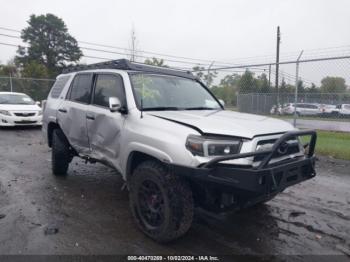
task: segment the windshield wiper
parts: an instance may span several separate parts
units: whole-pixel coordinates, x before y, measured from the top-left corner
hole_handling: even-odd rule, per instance
[[[143,111],[168,111],[166,110],[172,111],[183,110],[183,108],[175,107],[146,107],[148,108],[143,108]]]
[[[185,110],[220,110],[220,108],[205,107],[192,107],[188,108],[183,109]]]

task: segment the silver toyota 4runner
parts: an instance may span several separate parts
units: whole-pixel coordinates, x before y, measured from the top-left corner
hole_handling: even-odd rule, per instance
[[[166,242],[178,238],[187,232],[191,225],[195,206],[217,213],[244,208],[267,201],[286,188],[315,176],[314,165],[315,161],[314,152],[316,141],[316,131],[298,131],[287,122],[262,116],[242,113],[225,110],[221,102],[212,94],[208,88],[189,72],[138,64],[123,59],[108,62],[71,68],[59,75],[48,97],[43,116],[43,130],[52,150],[52,171],[55,176],[66,175],[70,163],[73,157],[78,156],[92,162],[101,162],[119,171],[126,183],[129,193],[131,211],[137,225],[146,235],[159,242]]]

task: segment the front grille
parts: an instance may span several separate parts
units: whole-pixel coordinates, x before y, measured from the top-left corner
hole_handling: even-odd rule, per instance
[[[299,153],[300,151],[299,144],[298,140],[295,139],[291,140],[293,139],[286,141],[288,143],[288,147],[285,152],[275,152],[272,158],[277,158],[290,155]],[[257,149],[258,151],[260,146],[261,148],[261,150],[267,149],[271,149],[271,148],[276,141],[277,140],[273,140],[269,139],[271,140],[263,140],[258,142],[257,145]],[[263,154],[265,155],[259,155],[254,157],[254,162],[258,162],[263,160],[266,156],[268,154]]]
[[[35,113],[15,113],[14,112],[15,116],[24,117],[28,117],[35,116]]]
[[[15,124],[33,124],[37,122],[38,121],[15,121]]]

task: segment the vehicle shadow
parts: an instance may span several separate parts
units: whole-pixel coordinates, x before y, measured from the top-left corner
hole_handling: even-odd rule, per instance
[[[40,130],[43,128],[40,126],[0,126],[0,131],[4,131],[4,132],[8,131],[10,132],[16,131],[35,130]]]

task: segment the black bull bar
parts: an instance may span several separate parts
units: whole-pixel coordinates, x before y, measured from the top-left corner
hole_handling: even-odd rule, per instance
[[[205,182],[212,183],[218,186],[222,186],[230,190],[235,189],[248,191],[263,194],[268,194],[283,191],[285,188],[311,178],[317,175],[314,168],[315,162],[314,154],[317,137],[316,131],[312,130],[304,130],[302,131],[291,131],[284,134],[276,140],[271,149],[239,154],[217,157],[211,160],[199,167],[189,167],[178,165],[170,164],[171,169],[177,174],[195,180],[201,180]],[[273,158],[280,148],[289,140],[303,136],[310,136],[310,140],[304,147],[306,152],[304,156],[285,160],[274,163],[270,163]],[[256,156],[264,156],[258,166],[249,168],[240,166],[230,165],[220,165],[220,162]]]

